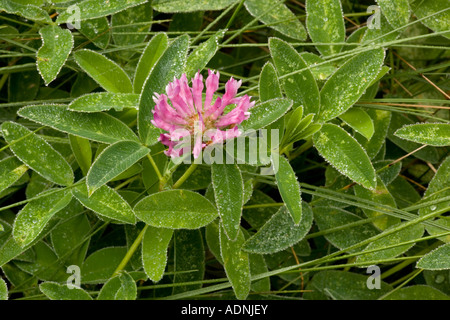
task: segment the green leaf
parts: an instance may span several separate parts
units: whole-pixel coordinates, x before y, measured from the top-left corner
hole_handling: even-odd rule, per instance
[[[0,278],[0,300],[8,300],[8,288],[5,281],[4,280]]]
[[[329,78],[320,91],[321,111],[319,120],[324,122],[332,119],[342,114],[350,108],[362,95],[378,74],[384,61],[385,54],[383,49],[374,49],[357,54],[343,65]]]
[[[322,1],[306,0],[306,9],[307,17],[306,24],[308,31],[310,37],[314,43],[340,43],[345,42],[345,37],[346,33],[341,2],[340,0],[324,0]],[[324,56],[327,56],[339,53],[342,49],[342,45],[316,45],[317,50]]]
[[[242,126],[247,130],[253,129],[255,130],[263,128],[281,118],[292,106],[292,100],[287,99],[283,98],[278,98],[270,100],[258,104],[249,110],[251,114],[249,119],[243,121]]]
[[[232,240],[236,239],[239,229],[243,203],[243,197],[244,185],[240,170],[236,164],[217,164],[213,163],[211,167],[211,174],[212,182],[216,203],[226,235]]]
[[[200,230],[176,230],[173,237],[174,255],[174,273],[173,284],[186,283],[203,280],[205,273],[205,248],[204,250],[202,235]],[[180,286],[178,285],[173,287],[172,294],[176,294],[192,290],[200,289],[202,286],[201,282],[200,284],[184,285]]]
[[[274,0],[246,0],[244,4],[249,13],[264,24],[269,26],[282,34],[291,38],[303,41],[306,40],[307,36],[306,30],[299,20],[294,14],[282,1]]]
[[[66,284],[61,284],[53,282],[44,282],[39,285],[39,288],[42,293],[46,295],[49,299],[54,300],[92,300],[92,297],[84,290],[80,288],[75,287],[70,289]]]
[[[338,271],[321,271],[315,275],[306,289],[313,291],[310,293],[305,293],[304,298],[306,299],[310,299],[309,295],[314,295],[320,292],[325,298],[330,298],[333,300],[374,300],[394,289],[382,280],[380,284],[380,289],[372,290],[368,289],[367,285],[368,275],[353,273],[354,272]]]
[[[85,258],[89,243],[89,235],[91,228],[89,220],[85,214],[79,214],[58,224],[51,232],[51,242],[58,257],[64,260],[67,265],[81,265]]]
[[[428,253],[421,258],[417,263],[417,268],[425,269],[430,270],[443,270],[450,269],[450,243],[447,243]]]
[[[147,0],[129,0],[125,1],[121,0],[111,0],[99,2],[98,0],[85,0],[77,3],[77,11],[82,13],[74,18],[78,21],[91,20],[89,19],[98,18],[110,15],[121,11],[134,6],[147,2]],[[60,24],[73,22],[74,16],[74,11],[69,9],[72,7],[69,7],[68,10],[60,11],[56,23]]]
[[[144,85],[146,79],[150,73],[152,69],[156,63],[168,47],[168,36],[164,33],[158,33],[149,41],[142,54],[137,65],[133,83],[134,93],[140,94]]]
[[[340,249],[344,249],[349,247],[378,234],[377,229],[370,223],[360,224],[349,227],[345,227],[346,225],[361,222],[362,218],[348,211],[342,209],[326,206],[328,207],[321,207],[317,206],[313,208],[315,221],[320,231],[322,231],[334,228],[342,228],[342,229],[325,234],[325,238],[333,245]],[[355,250],[351,250],[351,252],[358,252],[361,250],[357,249]]]
[[[414,153],[414,157],[428,162],[435,163],[439,163],[440,157],[437,151],[434,147],[428,146],[417,151],[416,150],[424,145],[411,141],[405,140],[395,135],[396,131],[401,128],[405,126],[414,124],[414,121],[411,120],[398,112],[394,112],[392,115],[391,121],[387,136],[389,140],[408,153],[415,151]]]
[[[43,139],[29,130],[25,127],[19,124],[11,122],[4,122],[1,127],[5,139],[10,145],[10,150],[24,163],[30,168],[45,178],[59,185],[72,185],[74,178],[73,171],[63,156],[59,153],[48,143]]]
[[[65,269],[50,246],[46,243],[42,241],[38,241],[33,247],[34,255],[34,261],[32,262],[22,261],[18,259],[15,259],[14,264],[24,271],[35,276],[40,280],[49,281],[66,281],[68,277],[67,272],[66,274]]]
[[[102,92],[100,93],[94,93],[85,95],[78,98],[74,100],[69,104],[68,109],[73,111],[86,112],[96,112],[107,111],[111,109],[115,109],[117,111],[121,111],[125,108],[132,108],[137,109],[139,105],[139,95],[135,94],[127,93],[110,93]]]
[[[282,40],[275,38],[269,38],[269,48],[283,88],[286,92],[286,96],[294,101],[294,109],[303,104],[305,114],[313,113],[316,114],[319,112],[320,100],[319,90],[316,82],[310,70],[303,59],[293,47],[288,43]],[[296,72],[295,74],[287,76],[287,75]],[[303,70],[300,72],[296,71]]]
[[[374,125],[371,117],[363,110],[359,108],[350,108],[344,113],[338,117],[342,120],[353,129],[357,132],[361,134],[368,140],[370,140],[374,133]]]
[[[328,62],[324,59],[319,56],[309,52],[302,52],[300,55],[307,65],[316,80],[324,80],[326,79],[335,72],[337,68],[332,62]]]
[[[383,300],[406,300],[410,301],[419,300],[423,301],[424,300],[450,300],[449,296],[435,288],[425,285],[412,285],[414,286],[405,287],[395,291],[386,296]]]
[[[375,171],[366,153],[356,140],[343,129],[333,124],[324,124],[321,130],[313,136],[314,145],[321,155],[337,170],[365,188],[372,189],[376,188],[376,176]]]
[[[92,140],[109,144],[119,141],[125,140],[138,141],[137,137],[131,129],[119,120],[105,113],[96,113],[88,114],[66,110],[66,106],[62,105],[38,105],[34,106],[28,106],[23,108],[18,111],[19,115],[25,118],[53,128],[57,130]]]
[[[42,9],[35,5],[27,4],[21,4],[11,0],[3,0],[0,5],[0,11],[6,11],[7,13],[14,14],[18,15],[30,20],[34,21],[38,21],[48,23],[52,22],[50,17],[46,11]]]
[[[94,51],[86,49],[75,51],[74,54],[75,60],[80,67],[105,90],[112,93],[132,93],[133,89],[132,84],[128,76],[122,68],[118,64],[104,56]]]
[[[81,267],[81,282],[91,284],[104,283],[109,280],[127,252],[127,247],[107,247],[96,251],[89,255]]]
[[[437,200],[446,198],[450,196],[450,189],[448,188],[450,179],[450,155],[442,162],[432,180],[429,182],[428,187],[423,196],[422,202],[429,201]],[[445,201],[441,201],[435,204],[429,205],[419,209],[419,215],[423,216],[431,213],[438,210],[443,210],[450,207],[450,200]],[[442,233],[442,230],[427,226],[426,228],[429,233],[433,235],[440,233]],[[435,220],[435,223],[441,223],[445,225],[447,220],[439,218]],[[449,242],[450,238],[448,235],[441,240]]]
[[[130,141],[119,141],[109,146],[101,152],[92,165],[87,175],[86,183],[87,182],[89,194],[91,194],[96,190],[129,168],[138,161],[149,153],[151,150],[136,142]]]
[[[68,205],[72,197],[70,191],[66,189],[61,189],[59,190],[51,190],[48,195],[43,195],[37,199],[28,202],[18,214],[14,223],[13,235],[15,239],[23,248],[36,239],[49,221],[54,215]]]
[[[417,123],[419,124],[408,125],[400,128],[393,134],[403,139],[415,142],[429,145],[434,146],[450,146],[450,124],[444,123]]]
[[[225,34],[225,30],[221,30],[212,36],[206,41],[201,44],[188,56],[187,60],[185,74],[186,72],[187,79],[191,79],[195,74],[197,72],[203,70],[219,49],[219,44]]]
[[[446,0],[423,1],[421,0],[410,0],[410,5],[412,10],[414,14],[419,19],[426,18],[420,22],[435,32],[447,31],[450,30],[450,13],[448,1]],[[447,33],[442,35],[450,39],[450,35]]]
[[[389,23],[395,28],[400,28],[408,23],[410,18],[411,13],[410,10],[408,0],[376,0],[377,4],[380,6],[383,13],[386,17]]]
[[[217,260],[217,261],[223,265],[223,262],[220,251],[220,241],[219,230],[220,226],[218,220],[212,222],[205,227],[205,237],[207,245],[209,250],[214,256]]]
[[[74,45],[74,41],[70,30],[62,29],[58,26],[54,25],[48,25],[39,30],[42,40],[42,45],[37,54],[37,66],[40,73],[46,84],[47,85],[55,79],[66,61]]]
[[[240,229],[236,241],[229,240],[227,236],[224,235],[224,230],[221,225],[219,231],[220,243],[220,251],[227,277],[231,283],[237,299],[242,300],[247,298],[250,288],[251,283],[250,276],[249,254],[243,251],[241,248],[245,241],[244,233]]]
[[[357,140],[366,151],[370,159],[373,159],[378,153],[382,147],[385,142],[391,119],[391,112],[383,110],[368,110],[367,113],[371,118],[373,122],[374,128],[374,133],[369,140],[361,135],[355,133],[355,137]]]
[[[167,190],[148,196],[137,203],[134,209],[136,215],[139,219],[152,226],[173,229],[196,229],[205,226],[215,219],[218,215],[217,210],[212,203],[198,193],[187,190]]]
[[[28,169],[29,168],[15,157],[9,157],[0,161],[0,192],[4,190],[13,184],[21,178]]]
[[[277,74],[275,69],[272,63],[267,62],[263,67],[260,74],[259,83],[259,95],[260,101],[264,102],[273,99],[278,98],[282,98],[283,96]]]
[[[209,1],[187,0],[153,0],[152,5],[155,10],[166,13],[183,12],[188,12],[212,10],[221,10],[235,3],[238,0],[221,0]]]
[[[72,190],[72,194],[82,205],[98,214],[99,216],[111,219],[115,222],[132,224],[136,224],[136,221],[133,210],[129,204],[113,189],[105,185],[99,188],[89,196],[86,184],[82,183]]]
[[[298,226],[302,218],[302,203],[300,186],[297,178],[294,171],[289,162],[285,157],[275,153],[272,153],[271,158],[271,162],[275,172],[275,176],[277,185],[282,199],[286,206],[288,211],[292,217],[294,224]]]
[[[309,205],[303,202],[302,205],[302,219],[300,225],[295,225],[290,215],[285,206],[281,207],[277,213],[270,218],[258,231],[258,232],[245,242],[243,246],[243,250],[254,253],[265,254],[270,254],[281,251],[289,247],[294,245],[304,238],[311,228],[313,221],[313,213]]]
[[[105,17],[99,17],[101,18],[91,19],[80,23],[80,29],[77,30],[86,37],[93,43],[98,47],[102,49],[106,49],[110,42],[111,32],[111,28],[108,19]]]
[[[112,15],[111,19],[112,31],[112,35],[115,45],[122,47],[123,46],[128,46],[130,47],[145,42],[146,37],[152,26],[153,12],[151,5],[151,0],[140,5],[131,7],[125,10]],[[131,58],[136,53],[132,50],[124,50],[119,52],[119,55],[127,59]]]
[[[394,198],[389,192],[381,179],[378,179],[376,188],[372,191],[364,188],[358,185],[354,185],[355,195],[363,199],[389,206],[396,209],[396,204]],[[362,208],[365,215],[369,218],[383,216],[379,218],[372,222],[379,230],[384,230],[391,226],[399,223],[400,219],[375,210],[367,209]]]
[[[126,272],[122,272],[122,273],[108,280],[103,286],[96,300],[136,300],[137,294],[137,287],[135,281],[130,274]]]
[[[182,35],[174,40],[164,52],[151,70],[144,84],[141,95],[138,118],[138,123],[139,135],[143,143],[150,146],[156,143],[161,131],[150,123],[153,118],[152,110],[154,105],[153,98],[155,93],[160,94],[164,93],[167,85],[170,81],[173,81],[174,77],[179,78],[185,69],[187,52],[189,47],[189,35]]]
[[[400,32],[395,30],[388,21],[384,13],[382,12],[378,12],[377,17],[378,15],[379,25],[373,24],[373,27],[367,28],[361,41],[362,44],[370,45],[381,44],[392,41],[396,40],[400,36]]]
[[[92,151],[91,146],[89,140],[81,137],[76,136],[69,134],[68,136],[71,149],[80,168],[84,176],[88,173],[88,172],[92,162]]]
[[[148,226],[143,237],[142,244],[142,259],[144,270],[147,275],[152,281],[157,282],[162,279],[167,262],[167,252],[169,244],[173,234],[173,229],[159,228]]]
[[[400,162],[396,162],[395,164],[391,165],[391,163],[395,161],[393,160],[381,160],[373,163],[374,167],[377,172],[377,174],[381,180],[384,185],[388,185],[396,178],[397,178],[402,168],[402,163]]]
[[[374,241],[369,244],[364,250],[367,251],[377,249],[377,251],[361,255],[357,257],[357,263],[363,263],[367,261],[374,261],[393,258],[405,252],[411,248],[414,244],[409,244],[397,246],[392,248],[384,249],[383,248],[403,242],[414,240],[419,240],[422,236],[424,232],[424,228],[422,224],[417,224],[405,228],[393,234],[388,235]],[[397,227],[401,224],[397,224],[386,229],[384,232],[387,232],[393,228]]]

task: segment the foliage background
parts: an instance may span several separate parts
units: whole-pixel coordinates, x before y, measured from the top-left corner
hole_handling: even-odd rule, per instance
[[[0,144],[0,298],[19,299],[235,299],[448,299],[450,294],[449,222],[448,218],[450,169],[449,147],[449,39],[450,3],[446,0],[426,1],[416,0],[376,1],[381,8],[381,29],[367,29],[368,8],[374,1],[232,0],[190,1],[90,1],[0,0],[0,121],[2,125]],[[222,87],[230,76],[243,81],[241,90],[269,109],[247,127],[284,129],[280,175],[261,176],[258,166],[242,165],[223,168],[201,165],[191,172],[187,165],[171,168],[146,117],[151,113],[153,92],[162,92],[168,82],[185,71],[191,77],[199,68],[205,74],[207,68],[220,71]],[[154,196],[162,209],[171,211],[168,224],[188,223],[191,229],[146,227],[139,212],[149,209],[141,199]],[[214,219],[221,204],[215,194],[227,189],[231,201],[239,201],[237,240],[229,240],[226,233],[236,226],[236,218]],[[381,289],[368,290],[366,267],[373,263],[381,268]],[[81,289],[68,289],[65,285],[68,265],[81,266]],[[218,177],[236,174],[243,188],[235,191]],[[169,202],[184,194],[191,214],[180,220],[180,201]],[[72,5],[79,5],[82,22],[73,30],[67,24],[76,11]],[[407,125],[426,122],[434,125],[401,129]],[[161,193],[160,180],[173,190]],[[202,209],[209,215],[204,222],[199,217]],[[97,159],[104,167],[93,169]]]

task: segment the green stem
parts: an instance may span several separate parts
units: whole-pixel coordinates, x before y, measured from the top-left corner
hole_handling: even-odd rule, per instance
[[[186,171],[171,188],[176,189],[180,187],[195,170],[198,166],[198,164],[194,163],[191,164],[191,165]]]
[[[156,173],[156,176],[157,174],[159,180],[161,181],[163,177],[162,176],[160,171],[158,167],[150,153],[149,154],[148,152],[147,157]]]
[[[145,226],[139,234],[127,252],[125,256],[120,263],[113,274],[113,277],[119,274],[126,266],[130,260],[133,255],[136,251],[141,243],[143,237],[149,225],[145,225]]]
[[[228,29],[231,25],[235,19],[242,6],[243,6],[244,0],[241,0],[239,4],[235,10],[232,16],[228,22],[225,28]]]

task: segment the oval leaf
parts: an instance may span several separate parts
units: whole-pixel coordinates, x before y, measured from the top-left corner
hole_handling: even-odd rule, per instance
[[[47,195],[38,198],[29,202],[18,214],[14,222],[13,235],[14,239],[23,247],[26,246],[36,239],[52,217],[58,212],[68,205],[72,197],[71,193],[66,189],[57,190],[53,190]]]
[[[118,266],[128,251],[126,247],[107,247],[96,251],[89,255],[81,267],[81,283],[92,283],[94,284],[107,282],[111,277]]]
[[[108,280],[103,286],[96,300],[136,300],[137,294],[137,289],[136,282],[130,274],[126,272],[122,272],[122,273]]]
[[[376,176],[375,171],[366,153],[356,140],[343,129],[333,124],[324,124],[321,130],[313,136],[313,141],[316,148],[319,152],[334,168],[354,181],[369,189],[374,189],[376,186]]]
[[[133,210],[129,204],[114,190],[105,185],[99,188],[89,196],[86,184],[82,183],[71,191],[73,195],[82,205],[98,214],[99,215],[113,220],[113,222],[118,222],[131,224],[135,224],[136,221]]]
[[[434,146],[450,146],[450,124],[438,123],[419,123],[421,124],[408,125],[400,128],[393,134],[403,139],[409,140],[415,142],[429,145]]]
[[[215,219],[218,215],[217,210],[211,202],[199,194],[195,192],[187,190],[169,190],[150,195],[137,203],[134,209],[136,215],[139,219],[152,226],[173,229],[196,229],[205,226]]]
[[[424,227],[420,224],[409,226],[399,231],[381,238],[370,243],[364,250],[376,250],[376,251],[361,255],[357,257],[357,263],[363,263],[367,261],[374,261],[393,258],[405,252],[411,248],[415,244],[407,244],[385,249],[384,248],[389,246],[408,241],[413,240],[419,240],[422,236],[424,232]],[[384,231],[387,232],[391,229],[396,227],[399,225],[394,225]]]
[[[441,246],[427,254],[420,259],[417,264],[417,268],[420,268],[430,270],[443,270],[450,269],[450,242]]]
[[[363,110],[359,108],[351,108],[344,113],[338,117],[342,120],[357,132],[361,134],[368,140],[370,140],[374,133],[374,125],[371,117]]]
[[[236,239],[239,229],[242,211],[244,185],[240,170],[236,164],[217,164],[213,163],[211,167],[211,174],[213,190],[214,190],[215,200],[223,226],[227,236],[232,240]]]
[[[242,122],[242,126],[247,130],[253,129],[255,130],[260,129],[274,122],[283,116],[291,107],[293,103],[292,100],[281,98],[266,101],[259,104],[250,109],[250,118]]]
[[[60,284],[53,282],[44,282],[39,285],[39,288],[42,293],[46,295],[49,299],[54,300],[92,300],[92,297],[84,290],[80,288],[75,287],[70,289],[66,284]]]
[[[157,282],[162,279],[167,262],[167,252],[169,244],[173,234],[173,229],[159,228],[148,226],[144,234],[142,242],[142,261],[145,272],[151,281]]]
[[[99,93],[88,94],[80,97],[74,100],[69,104],[68,109],[75,111],[84,112],[96,112],[107,111],[111,109],[115,109],[117,111],[121,111],[125,108],[132,108],[137,109],[139,105],[139,95],[135,94],[125,93],[107,93],[103,92]]]
[[[22,177],[24,173],[28,170],[28,167],[17,159],[16,157],[9,157],[0,161],[0,192],[4,190],[10,186]]]
[[[280,155],[276,153],[272,153],[271,158],[271,162],[275,172],[275,176],[277,185],[282,198],[286,206],[288,211],[291,215],[295,225],[299,224],[302,218],[302,203],[300,186],[294,171],[291,166],[289,162],[285,157]]]
[[[320,91],[321,111],[319,120],[324,122],[332,119],[340,115],[349,109],[363,94],[379,73],[384,60],[385,54],[383,49],[375,49],[360,53],[349,60],[343,65],[329,78]]]
[[[286,93],[286,96],[294,101],[294,109],[303,104],[304,112],[306,114],[313,113],[317,114],[319,112],[320,100],[319,90],[316,82],[310,70],[304,60],[290,44],[282,40],[275,38],[269,38],[269,48],[282,85]],[[287,76],[289,74],[296,72],[295,74]]]
[[[102,55],[94,51],[86,49],[75,51],[74,54],[75,60],[82,69],[103,88],[108,92],[117,93],[132,93],[133,91],[132,84],[128,76],[122,68],[116,63]]]
[[[158,33],[149,41],[140,58],[137,66],[133,84],[134,93],[140,94],[146,79],[150,73],[152,69],[156,63],[168,47],[168,36],[164,33]]]
[[[77,17],[78,21],[91,20],[89,19],[98,18],[116,13],[131,7],[147,2],[147,0],[129,0],[125,1],[121,0],[110,0],[106,1],[90,0],[83,0],[85,1],[80,1],[76,4],[77,8],[75,11],[71,5],[68,9],[59,13],[56,23],[61,24],[69,22],[73,22],[73,18],[74,12],[80,12],[81,14]]]
[[[224,233],[223,227],[221,225],[219,234],[220,240],[220,250],[226,274],[232,286],[237,299],[244,300],[248,295],[251,283],[250,276],[249,254],[240,249],[245,241],[244,235],[240,229],[236,241],[230,241]]]
[[[126,170],[150,152],[150,149],[147,148],[136,142],[130,141],[119,141],[109,146],[98,156],[88,172],[86,180],[88,188],[89,194],[91,194],[96,190]]]
[[[188,80],[194,77],[195,73],[202,70],[214,56],[219,48],[219,43],[225,34],[225,30],[221,30],[211,37],[206,41],[201,44],[191,53],[187,59],[186,68],[186,74]]]
[[[303,41],[306,40],[307,36],[306,30],[294,14],[282,1],[272,0],[246,0],[244,4],[249,13],[264,24],[269,26],[282,34],[291,38]]]
[[[341,43],[345,42],[345,37],[346,33],[341,2],[340,0],[322,0],[324,1],[306,0],[306,9],[307,17],[306,24],[309,35],[313,42],[322,43]],[[332,55],[340,52],[342,48],[342,45],[316,45],[317,50],[324,56]]]
[[[212,10],[221,10],[238,1],[236,0],[219,0],[209,1],[187,0],[153,0],[152,3],[153,8],[158,11],[167,13],[182,12],[188,12]]]
[[[271,218],[259,231],[244,243],[243,250],[254,253],[263,254],[270,254],[278,252],[296,244],[298,242],[304,238],[311,228],[313,220],[313,213],[308,204],[304,203],[302,205],[302,219],[300,225],[295,225],[288,211],[284,206],[274,215]]]
[[[73,47],[74,42],[71,31],[67,29],[62,29],[58,26],[54,25],[50,25],[40,29],[39,32],[42,39],[42,45],[37,54],[37,66],[40,73],[46,84],[47,85],[54,80],[65,63]]]
[[[63,105],[38,105],[34,106],[28,106],[23,108],[18,111],[19,115],[25,118],[67,133],[93,140],[110,144],[119,141],[125,140],[138,141],[137,137],[131,129],[119,120],[105,113],[95,113],[89,114],[70,111]]]
[[[11,122],[4,122],[1,127],[5,139],[10,145],[10,149],[23,163],[43,177],[57,184],[66,186],[73,184],[74,176],[72,169],[63,156],[59,153],[47,142],[23,126],[19,124]]]

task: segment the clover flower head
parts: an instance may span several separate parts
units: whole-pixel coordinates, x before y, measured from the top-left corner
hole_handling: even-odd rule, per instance
[[[247,95],[236,97],[237,92],[242,82],[231,78],[226,82],[224,96],[218,96],[213,102],[213,98],[219,86],[219,72],[208,71],[208,76],[206,80],[206,92],[204,101],[203,92],[204,86],[203,77],[198,71],[189,86],[186,73],[166,86],[166,94],[155,94],[154,98],[155,106],[153,110],[153,125],[166,131],[160,135],[159,141],[170,148],[164,152],[169,156],[176,157],[183,155],[182,140],[191,138],[194,158],[198,158],[201,152],[206,146],[237,137],[242,133],[237,126],[251,115],[248,110],[256,103]],[[225,110],[228,105],[236,105],[231,111]]]

